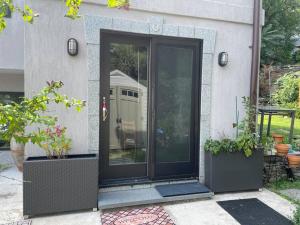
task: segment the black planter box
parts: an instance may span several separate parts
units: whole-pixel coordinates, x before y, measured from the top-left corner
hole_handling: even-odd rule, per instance
[[[264,158],[263,149],[254,150],[252,156],[248,157],[244,156],[243,152],[227,153],[222,152],[218,155],[213,155],[209,152],[205,152],[205,183],[212,191],[216,193],[225,192],[231,192],[253,190],[257,190],[263,187],[263,162]]]
[[[64,159],[52,159],[50,160],[45,157],[33,157],[29,158],[24,162],[23,181],[23,212],[24,216],[30,216],[71,211],[89,209],[98,209],[98,157],[94,154],[90,154],[88,155],[71,155]]]

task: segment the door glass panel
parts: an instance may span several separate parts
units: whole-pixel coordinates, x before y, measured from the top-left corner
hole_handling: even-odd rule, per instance
[[[137,46],[132,44],[116,43],[110,43],[110,89],[112,94],[110,96],[110,124],[109,165],[116,165],[142,163],[146,163],[147,149],[147,115],[148,83],[148,64],[147,66],[148,59],[147,46]]]
[[[190,161],[190,142],[191,136],[190,131],[191,125],[192,94],[193,58],[193,50],[188,48],[183,48],[171,46],[164,46],[162,45],[158,47],[157,58],[157,83],[156,99],[157,103],[156,116],[156,149],[156,162],[183,162]]]

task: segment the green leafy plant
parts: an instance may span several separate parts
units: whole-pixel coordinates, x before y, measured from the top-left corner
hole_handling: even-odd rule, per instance
[[[39,14],[35,12],[34,11],[31,7],[25,4],[25,5],[21,7],[14,3],[13,0],[0,0],[0,33],[6,28],[7,24],[5,18],[7,10],[8,9],[12,12],[10,13],[18,12],[22,17],[25,22],[32,23],[34,22],[34,18],[39,16]],[[67,9],[65,16],[71,19],[76,19],[80,17],[79,12],[80,6],[82,2],[82,0],[63,0]],[[129,6],[129,0],[107,0],[107,3],[108,7],[113,8],[126,8],[126,10]]]
[[[293,109],[296,111],[296,118],[300,118],[300,109],[298,101],[299,94],[299,90],[300,78],[298,77],[300,74],[299,72],[291,72],[293,73],[288,73],[278,79],[276,82],[277,87],[276,90],[272,96],[272,102],[282,107],[282,108]]]
[[[250,157],[252,155],[253,151],[257,146],[258,135],[254,131],[253,133],[253,128],[255,128],[255,116],[256,112],[254,107],[251,106],[249,97],[243,97],[243,103],[245,110],[245,115],[243,120],[236,124],[239,124],[238,128],[239,130],[237,138],[233,140],[227,138],[219,140],[215,140],[209,139],[205,142],[204,150],[210,152],[214,155],[217,155],[222,152],[226,152],[228,153],[233,152],[242,151],[246,157]]]
[[[34,143],[41,147],[45,151],[48,158],[59,158],[57,159],[63,158],[68,152],[71,148],[71,139],[66,137],[66,127],[62,127],[58,125],[54,126],[50,126],[43,130],[39,129],[39,131],[35,133],[34,134],[34,138],[31,139],[33,143]]]
[[[300,205],[297,205],[296,211],[295,212],[293,216],[293,223],[296,225],[300,225]]]
[[[25,144],[32,140],[39,139],[36,137],[37,133],[30,132],[26,132],[26,129],[30,126],[38,126],[36,127],[46,126],[46,127],[55,125],[57,121],[57,117],[53,116],[46,115],[47,110],[49,105],[54,103],[63,105],[67,108],[74,108],[79,112],[85,105],[85,101],[75,99],[59,93],[59,90],[63,87],[63,83],[60,81],[50,81],[52,82],[47,82],[47,86],[41,90],[38,94],[30,98],[24,97],[20,103],[14,102],[8,105],[0,104],[0,127],[4,127],[6,129],[0,129],[0,139],[9,141],[13,137],[17,142]]]
[[[297,103],[299,95],[299,84],[300,80],[296,74],[294,73],[288,73],[279,78],[276,82],[277,87],[278,87],[274,94],[273,95],[273,99],[277,104],[282,105]]]
[[[239,135],[236,140],[237,146],[239,149],[244,151],[244,155],[248,157],[252,155],[252,151],[256,148],[257,144],[258,137],[257,133],[253,132],[253,129],[254,131],[256,126],[255,119],[256,113],[255,108],[251,105],[249,97],[243,97],[243,103],[245,111],[245,115],[244,118],[240,123],[239,128],[240,130]]]
[[[24,21],[29,23],[33,23],[35,17],[36,17],[40,16],[36,13],[27,5],[26,4],[23,6],[22,7],[18,5],[13,3],[13,0],[0,0],[0,32],[1,32],[5,29],[7,24],[6,23],[5,17],[7,13],[7,9],[8,10],[12,13],[17,12],[21,15]]]
[[[221,153],[222,152],[234,152],[238,151],[237,145],[235,141],[227,138],[220,140],[213,140],[211,139],[207,140],[204,146],[205,151],[211,152],[213,155],[217,155]]]
[[[281,64],[287,64],[292,62],[292,51],[294,47],[292,36],[299,35],[300,31],[299,20],[300,22],[300,4],[299,0],[262,0],[263,8],[265,11],[265,26],[263,27],[262,34],[261,64],[271,64],[276,65]]]
[[[270,137],[264,136],[263,135],[262,141],[262,145],[264,148],[264,149],[266,152],[273,149],[274,145],[275,141],[274,143],[274,138],[269,136]]]

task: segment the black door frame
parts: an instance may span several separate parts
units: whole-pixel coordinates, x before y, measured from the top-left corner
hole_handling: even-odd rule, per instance
[[[125,179],[130,177],[129,182],[136,183],[140,180],[142,182],[149,182],[148,177],[150,180],[171,180],[179,178],[194,178],[198,177],[199,171],[199,149],[200,129],[201,85],[202,69],[203,41],[199,39],[184,38],[178,37],[171,37],[156,35],[150,35],[100,29],[100,90],[99,103],[102,104],[102,97],[106,97],[109,111],[109,93],[110,85],[109,80],[102,74],[109,74],[109,68],[105,65],[109,65],[109,58],[105,54],[109,45],[105,44],[109,40],[115,40],[122,43],[132,43],[132,39],[134,39],[134,43],[150,44],[146,45],[149,49],[148,89],[148,139],[147,150],[146,173],[146,177],[142,175],[145,174],[145,168],[139,164],[128,165],[124,165],[124,169],[122,169],[115,167],[113,174],[119,173],[121,170]],[[155,132],[155,117],[156,111],[155,107],[156,101],[156,97],[155,93],[156,87],[156,75],[152,75],[155,70],[156,64],[154,59],[156,54],[154,46],[157,42],[164,42],[168,43],[177,41],[182,47],[184,42],[189,48],[192,45],[196,46],[195,52],[193,74],[195,81],[193,84],[193,90],[194,98],[193,100],[194,106],[192,111],[194,120],[192,120],[192,127],[194,135],[194,159],[193,165],[194,163],[193,173],[181,175],[177,175],[157,176],[155,171],[156,167],[154,146],[155,148]],[[108,184],[116,182],[121,184],[124,179],[114,178],[114,174],[109,180],[105,172],[105,168],[108,164],[108,151],[104,148],[109,146],[109,132],[102,132],[109,129],[109,119],[105,122],[102,121],[102,111],[100,106],[99,114],[100,118],[99,129],[99,180],[100,184]],[[138,172],[137,176],[132,177],[130,174]]]
[[[109,166],[109,151],[106,149],[109,148],[109,132],[100,132],[103,131],[109,131],[110,127],[109,120],[110,120],[109,115],[106,121],[102,121],[103,113],[101,109],[102,99],[104,96],[106,99],[108,112],[110,112],[109,96],[110,84],[110,80],[105,76],[100,76],[100,110],[99,114],[100,118],[99,135],[100,135],[99,140],[99,164],[100,171],[99,176],[99,181],[106,180],[118,180],[121,175],[122,179],[121,180],[127,179],[131,179],[135,180],[140,179],[144,179],[147,177],[148,165],[147,161],[144,163],[137,163],[133,164],[119,165]],[[135,36],[133,37],[120,33],[119,32],[117,36],[108,32],[101,32],[100,53],[100,74],[110,74],[109,61],[110,57],[109,52],[109,44],[106,44],[112,42],[132,44],[144,46],[150,49],[149,42],[145,37],[141,37]],[[149,76],[149,70],[148,72],[148,78]]]

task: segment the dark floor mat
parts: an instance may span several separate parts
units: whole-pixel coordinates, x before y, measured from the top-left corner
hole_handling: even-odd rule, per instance
[[[205,193],[209,193],[210,191],[208,188],[201,184],[197,182],[192,182],[190,183],[173,184],[163,185],[159,185],[155,187],[158,192],[159,192],[161,196],[166,197],[182,195],[197,194]]]
[[[224,209],[242,225],[292,225],[292,222],[256,198],[250,199],[244,199],[238,200],[222,201],[216,202]]]

